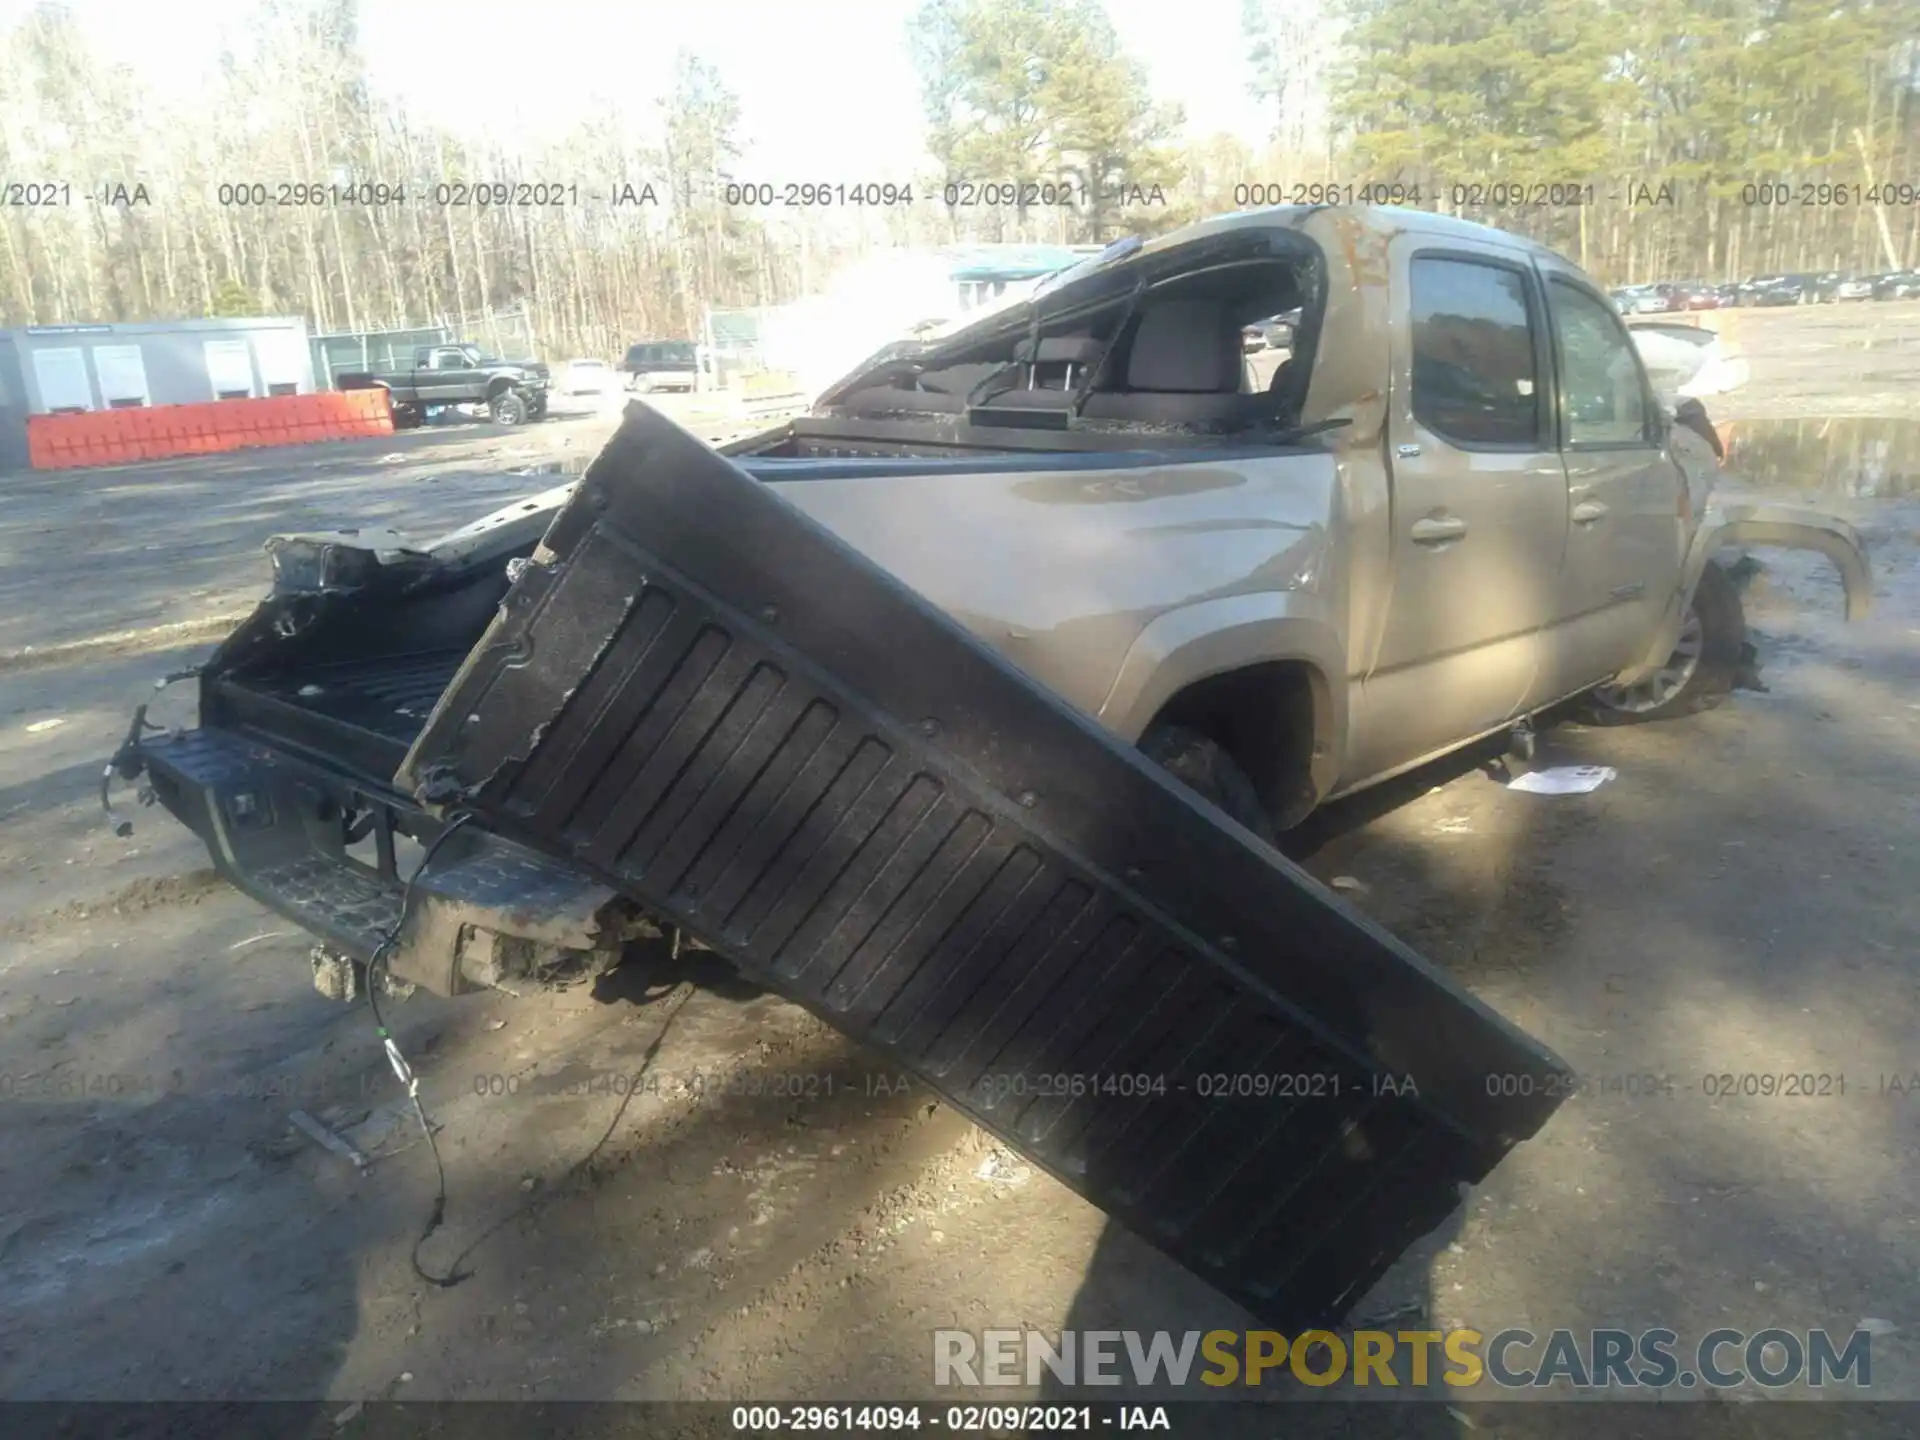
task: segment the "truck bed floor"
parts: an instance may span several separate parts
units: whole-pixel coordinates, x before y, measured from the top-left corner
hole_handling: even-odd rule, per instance
[[[433,707],[458,670],[466,652],[453,650],[342,662],[304,668],[292,677],[236,683],[274,700],[407,745],[422,731]]]

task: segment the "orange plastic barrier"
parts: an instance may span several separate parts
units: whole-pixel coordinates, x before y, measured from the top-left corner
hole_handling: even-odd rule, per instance
[[[250,447],[384,436],[394,432],[391,411],[386,391],[375,389],[28,417],[29,466],[37,470],[86,467],[223,452]]]

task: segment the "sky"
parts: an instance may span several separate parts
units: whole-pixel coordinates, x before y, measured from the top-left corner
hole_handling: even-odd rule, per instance
[[[545,0],[455,0],[454,6],[417,0],[362,0],[362,49],[373,84],[428,121],[509,129],[534,142],[590,114],[624,110],[647,119],[666,90],[676,52],[686,47],[715,65],[741,101],[744,154],[738,178],[773,181],[881,181],[912,178],[922,157],[922,110],[906,42],[906,24],[918,0]],[[1257,143],[1266,126],[1247,90],[1236,0],[1109,0],[1106,6],[1129,52],[1147,64],[1157,99],[1182,103],[1195,137],[1223,130]],[[243,24],[253,0],[67,0],[101,51],[127,63],[156,87],[189,100],[219,50],[223,30]],[[0,25],[10,25],[30,9],[32,0],[0,0]]]

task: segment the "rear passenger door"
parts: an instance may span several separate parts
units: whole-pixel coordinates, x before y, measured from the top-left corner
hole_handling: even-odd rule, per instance
[[[1568,530],[1566,556],[1545,667],[1529,703],[1544,704],[1599,683],[1639,659],[1677,581],[1682,550],[1684,475],[1667,450],[1665,421],[1630,333],[1611,309],[1577,272],[1543,265],[1558,379],[1557,429],[1568,482]]]
[[[1541,633],[1555,611],[1566,521],[1565,481],[1547,404],[1551,363],[1539,277],[1523,253],[1450,247],[1417,234],[1399,236],[1392,251],[1393,302],[1402,321],[1393,330],[1389,418],[1391,594],[1375,649],[1366,670],[1349,769],[1352,781],[1404,766],[1504,723],[1516,713],[1537,671]]]

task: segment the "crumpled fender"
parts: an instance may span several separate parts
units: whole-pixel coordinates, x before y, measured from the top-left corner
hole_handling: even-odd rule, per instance
[[[1683,574],[1683,586],[1671,603],[1658,633],[1640,664],[1619,676],[1619,683],[1632,684],[1666,661],[1676,642],[1686,606],[1708,562],[1720,549],[1737,545],[1814,550],[1831,559],[1843,582],[1847,621],[1858,622],[1869,616],[1872,604],[1872,580],[1864,542],[1855,527],[1836,516],[1804,506],[1763,501],[1710,504],[1692,540]]]
[[[1711,555],[1730,544],[1814,550],[1828,556],[1838,571],[1844,585],[1847,621],[1858,622],[1870,615],[1872,600],[1872,580],[1863,539],[1855,528],[1840,518],[1806,507],[1770,502],[1740,502],[1710,507],[1690,551],[1686,576],[1689,596]]]

